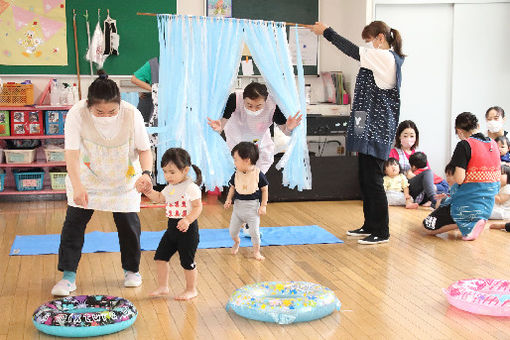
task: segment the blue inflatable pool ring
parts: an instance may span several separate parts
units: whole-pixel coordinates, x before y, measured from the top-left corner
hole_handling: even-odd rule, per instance
[[[332,290],[321,285],[309,282],[290,281],[288,282],[262,282],[244,286],[236,290],[231,296],[226,306],[227,311],[232,310],[239,315],[250,319],[281,324],[287,324],[318,319],[328,315],[332,313],[336,310],[340,310],[341,304]]]
[[[56,336],[69,337],[89,337],[109,334],[117,332],[130,326],[135,322],[138,313],[134,305],[128,300],[118,297],[102,295],[82,295],[80,296],[71,296],[51,301],[44,304],[37,308],[33,315],[33,322],[36,328],[44,333]]]

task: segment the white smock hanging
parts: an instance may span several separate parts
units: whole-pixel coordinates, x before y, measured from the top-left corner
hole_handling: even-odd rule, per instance
[[[93,62],[97,64],[98,69],[102,68],[105,61],[108,56],[104,54],[104,40],[103,33],[100,26],[100,11],[98,8],[98,20],[86,55],[86,59]]]
[[[274,161],[274,151],[275,147],[271,137],[269,128],[273,123],[273,118],[276,107],[275,103],[271,96],[268,96],[264,107],[261,113],[257,115],[253,115],[246,112],[244,105],[243,92],[236,92],[236,110],[233,112],[224,129],[228,147],[231,151],[234,146],[243,141],[251,142],[257,145],[259,150],[259,159],[255,165],[264,173],[266,173]]]
[[[104,22],[104,55],[119,55],[118,51],[120,38],[117,32],[116,20],[112,19],[109,14],[109,10],[107,10],[107,17]]]

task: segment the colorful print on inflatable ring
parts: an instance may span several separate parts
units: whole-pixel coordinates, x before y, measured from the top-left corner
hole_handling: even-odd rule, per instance
[[[33,322],[36,328],[42,332],[55,336],[70,337],[85,337],[96,336],[114,333],[124,329],[130,326],[135,322],[138,313],[134,305],[128,300],[118,297],[102,295],[83,295],[79,296],[71,296],[51,301],[44,304],[37,308],[33,315]]]
[[[262,282],[244,286],[236,290],[231,296],[226,306],[227,311],[232,310],[239,315],[250,319],[281,324],[287,324],[313,320],[321,318],[330,314],[336,310],[340,310],[341,304],[331,289],[318,284],[307,282],[289,281],[291,282]]]
[[[454,283],[447,288],[443,290],[450,304],[462,310],[473,313],[478,314],[496,316],[510,316],[510,281],[506,280],[488,279],[470,279],[466,280],[460,280]]]

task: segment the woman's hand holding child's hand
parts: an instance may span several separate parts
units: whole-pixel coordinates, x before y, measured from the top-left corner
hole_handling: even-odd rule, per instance
[[[144,174],[139,178],[138,179],[135,184],[135,187],[138,192],[144,193],[148,190],[152,189],[152,182],[149,176]]]

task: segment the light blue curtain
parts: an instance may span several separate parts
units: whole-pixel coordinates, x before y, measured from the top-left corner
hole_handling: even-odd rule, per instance
[[[139,100],[139,93],[137,92],[121,92],[121,99],[131,104],[136,107],[138,106]]]
[[[300,126],[293,131],[291,141],[285,154],[276,166],[283,169],[283,184],[299,190],[311,189],[311,177],[306,140],[306,109],[304,93],[304,78],[300,55],[298,50],[298,86],[296,81],[288,47],[286,29],[284,23],[205,17],[193,17],[174,15],[158,15],[158,23],[160,46],[160,77],[158,99],[159,108],[158,127],[148,129],[149,133],[158,133],[158,150],[157,161],[159,169],[162,154],[170,147],[182,147],[190,153],[192,161],[202,170],[204,183],[208,191],[226,185],[234,169],[229,149],[219,134],[207,126],[207,116],[215,120],[220,119],[239,67],[243,38],[247,44],[257,65],[268,85],[271,94],[287,118],[300,110],[304,117]],[[164,183],[162,171],[158,172],[158,183]]]
[[[296,81],[289,49],[285,24],[258,20],[254,21],[245,21],[245,40],[256,64],[267,84],[271,94],[286,117],[293,115],[300,111],[303,116],[302,123],[293,131],[291,140],[284,155],[276,167],[279,169],[283,168],[283,184],[291,188],[297,187],[298,190],[311,189],[311,174],[306,137],[306,108],[304,90],[304,75],[300,49],[297,47],[297,55],[298,85]],[[300,46],[298,35],[296,31],[296,46]]]
[[[207,190],[226,185],[234,169],[229,149],[219,134],[207,126],[207,116],[214,120],[220,119],[230,90],[236,77],[241,56],[242,26],[238,20],[227,20],[220,18],[193,17],[169,15],[158,15],[158,22],[160,45],[160,78],[158,96],[159,111],[158,127],[148,131],[158,133],[158,167],[162,154],[170,147],[182,147],[189,152],[192,160],[202,171],[203,181]]]

